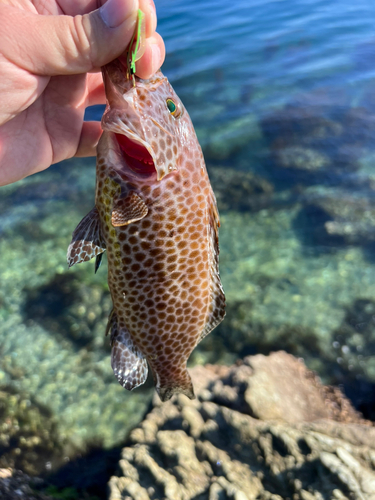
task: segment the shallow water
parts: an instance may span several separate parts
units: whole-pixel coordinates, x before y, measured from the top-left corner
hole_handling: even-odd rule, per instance
[[[166,42],[167,58],[163,69],[191,115],[203,148],[221,212],[221,274],[228,301],[228,315],[223,324],[206,338],[192,356],[192,363],[215,362],[230,363],[247,354],[284,349],[300,357],[327,382],[341,385],[366,417],[374,419],[375,355],[375,120],[375,10],[372,2],[339,0],[331,2],[312,0],[267,1],[241,0],[237,2],[158,0],[159,30]],[[22,392],[26,407],[37,408],[42,417],[56,420],[57,432],[50,435],[67,451],[72,440],[80,450],[90,441],[109,447],[121,443],[129,431],[143,416],[152,395],[151,383],[129,395],[112,377],[105,327],[110,307],[105,268],[94,276],[92,263],[67,270],[66,251],[73,229],[94,204],[95,160],[71,160],[0,191],[0,251],[2,258],[0,297],[0,383],[9,390]],[[101,107],[88,110],[87,117],[100,119]],[[46,462],[53,460],[46,449]]]

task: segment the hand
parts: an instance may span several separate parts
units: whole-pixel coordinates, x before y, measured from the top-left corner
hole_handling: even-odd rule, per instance
[[[137,76],[148,79],[162,64],[165,54],[162,38],[156,32],[156,14],[153,0],[0,0],[0,185],[9,184],[48,167],[52,164],[74,156],[93,156],[101,133],[100,122],[83,122],[84,111],[87,106],[106,103],[100,67],[122,54],[129,43],[134,31],[138,7],[145,13],[146,25],[146,49],[144,55],[137,63]],[[103,3],[101,8],[94,10]]]

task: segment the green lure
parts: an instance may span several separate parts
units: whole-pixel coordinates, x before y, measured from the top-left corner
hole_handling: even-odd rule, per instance
[[[145,51],[145,16],[143,12],[138,8],[138,13],[135,30],[129,45],[128,56],[128,71],[129,77],[131,77],[133,81],[133,85],[135,86],[135,78],[134,76],[136,69],[135,63],[142,57]]]

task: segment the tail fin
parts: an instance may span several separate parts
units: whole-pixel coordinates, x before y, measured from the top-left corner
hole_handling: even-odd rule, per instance
[[[160,379],[157,373],[155,374],[156,382],[156,389],[160,398],[162,402],[168,401],[175,394],[183,394],[190,399],[195,399],[194,389],[192,383],[191,378],[186,368],[185,371],[176,379],[171,377],[170,379]]]

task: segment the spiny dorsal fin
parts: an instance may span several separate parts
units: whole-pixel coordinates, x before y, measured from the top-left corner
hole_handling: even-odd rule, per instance
[[[127,196],[116,201],[113,206],[112,217],[112,225],[115,227],[126,225],[139,220],[143,219],[148,213],[148,209],[146,205],[142,199],[133,191],[129,193],[128,192]]]
[[[118,327],[117,315],[112,311],[110,315],[108,325],[111,332],[111,344],[112,348],[111,357],[111,365],[114,373],[119,383],[127,390],[132,390],[141,385],[146,381],[148,372],[147,362],[140,351],[134,345],[130,334],[125,326]]]
[[[102,253],[106,250],[106,246],[104,240],[101,236],[99,216],[97,208],[95,206],[80,222],[73,233],[71,242],[68,248],[67,256],[67,260],[70,267],[77,263],[88,261]]]
[[[207,313],[205,326],[201,334],[199,341],[203,339],[207,335],[222,321],[225,315],[225,297],[220,278],[219,271],[219,253],[218,234],[219,220],[215,197],[212,192],[212,199],[208,209],[208,232],[209,248],[210,270],[210,278],[211,282],[210,289],[210,301]]]

